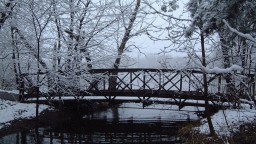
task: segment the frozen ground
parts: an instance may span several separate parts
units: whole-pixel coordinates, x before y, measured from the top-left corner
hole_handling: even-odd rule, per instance
[[[253,122],[255,122],[256,120],[256,111],[255,107],[251,109],[249,105],[242,105],[244,106],[240,109],[233,109],[221,110],[217,113],[215,114],[211,117],[212,121],[215,131],[218,136],[230,136],[233,132],[237,132],[242,124]],[[206,119],[202,119],[201,122],[201,126],[196,128],[198,130],[202,133],[207,134],[209,134],[209,129],[208,124]]]
[[[5,126],[9,125],[11,121],[19,119],[31,118],[35,117],[36,113],[36,105],[34,104],[26,104],[13,101],[6,100],[0,99],[0,129],[4,127]],[[40,105],[39,108],[39,112],[41,112],[44,110],[49,108],[48,106],[44,105]]]

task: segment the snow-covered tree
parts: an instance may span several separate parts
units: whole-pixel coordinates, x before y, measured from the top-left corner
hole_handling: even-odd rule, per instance
[[[166,23],[157,27],[158,29],[157,34],[162,32],[160,36],[152,33],[153,31],[148,34],[151,39],[158,41],[169,40],[171,47],[166,47],[163,52],[179,51],[180,50],[187,52],[188,56],[192,58],[192,62],[196,62],[195,58],[199,59],[201,63],[197,63],[198,68],[205,72],[209,68],[215,63],[214,60],[221,62],[220,68],[229,68],[232,64],[237,64],[241,66],[246,70],[246,68],[251,67],[252,57],[254,45],[255,25],[255,1],[247,0],[232,0],[228,1],[212,0],[191,0],[186,3],[186,7],[183,9],[179,9],[179,11],[187,11],[190,13],[190,17],[183,16],[184,12],[179,15],[175,15],[174,11],[177,9],[177,3],[182,1],[169,0],[161,2],[158,2],[163,4],[159,8],[160,10],[152,6],[153,12],[158,14]],[[235,91],[235,83],[230,75],[226,75],[227,92],[236,96]],[[207,93],[207,77],[204,75],[204,92]],[[210,123],[209,123],[212,135],[214,132]],[[202,56],[197,56],[201,52]],[[211,57],[214,53],[215,58]],[[208,121],[211,119],[208,116]],[[248,35],[251,36],[249,39]]]
[[[12,59],[12,67],[7,67],[16,75],[16,82],[19,86],[20,74],[25,73],[29,74],[34,73],[45,73],[40,76],[38,85],[43,86],[54,93],[66,91],[71,94],[77,90],[84,89],[86,84],[90,81],[90,75],[87,71],[93,68],[117,68],[123,64],[121,60],[132,47],[138,48],[130,40],[135,37],[146,31],[150,23],[145,21],[147,14],[142,11],[146,5],[141,6],[142,2],[140,0],[136,1],[121,1],[111,0],[103,1],[81,0],[46,0],[42,1],[36,0],[25,0],[17,1],[7,0],[1,2],[0,7],[0,29],[1,37],[0,41],[2,44],[0,48],[2,52],[1,55],[4,64],[8,64],[8,60]],[[26,77],[26,82],[31,86],[36,85],[35,76],[30,75]],[[10,47],[10,49],[5,48]]]
[[[225,68],[230,67],[231,63],[236,63],[240,65],[245,68],[249,68],[251,63],[252,48],[256,44],[253,44],[250,40],[240,36],[236,33],[231,32],[227,25],[222,21],[224,20],[233,28],[240,32],[248,34],[255,35],[255,22],[256,18],[255,16],[256,12],[255,10],[256,6],[256,2],[251,0],[233,0],[229,1],[209,0],[190,0],[187,5],[188,9],[191,13],[192,21],[189,28],[188,27],[187,35],[191,35],[193,31],[198,27],[204,32],[209,35],[216,33],[218,34],[223,57],[223,64]]]

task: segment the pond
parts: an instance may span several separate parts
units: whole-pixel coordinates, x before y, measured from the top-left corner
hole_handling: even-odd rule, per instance
[[[198,118],[189,107],[190,111],[176,111],[174,106],[153,105],[143,108],[141,104],[129,103],[124,103],[115,107],[109,108],[103,111],[93,112],[85,114],[79,114],[74,111],[69,111],[60,117],[51,118],[46,125],[39,126],[39,128],[33,128],[24,130],[20,130],[16,132],[0,138],[0,144],[9,144],[13,143],[20,144],[28,144],[32,143],[51,144],[78,143],[149,143],[181,143],[180,139],[177,135],[178,129],[182,126],[192,121],[198,120]]]

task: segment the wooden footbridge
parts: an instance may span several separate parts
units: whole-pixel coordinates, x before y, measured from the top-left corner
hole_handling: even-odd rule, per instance
[[[39,102],[45,102],[64,101],[62,102],[78,101],[103,102],[101,101],[116,102],[140,102],[146,104],[158,103],[165,104],[173,104],[181,107],[186,106],[205,106],[204,101],[207,100],[212,104],[218,105],[224,102],[242,102],[247,102],[251,104],[255,103],[255,87],[254,74],[243,74],[234,72],[230,73],[205,73],[200,70],[196,70],[188,69],[184,70],[164,69],[93,69],[82,74],[80,73],[73,76],[72,80],[76,79],[76,82],[68,80],[68,76],[61,74],[56,75],[49,73],[44,73],[40,74],[40,83],[39,87],[32,87],[27,80],[37,74],[23,74],[20,86],[20,100],[26,102],[33,102],[39,94]],[[206,74],[207,81],[207,85],[205,85],[203,78]],[[205,91],[205,86],[207,87],[207,94]]]

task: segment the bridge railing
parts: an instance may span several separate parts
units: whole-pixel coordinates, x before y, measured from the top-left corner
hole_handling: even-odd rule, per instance
[[[174,98],[178,97],[186,99],[204,99],[205,97],[203,94],[204,91],[203,86],[203,72],[199,70],[185,69],[187,70],[161,69],[93,69],[81,74],[82,73],[77,74],[77,77],[72,78],[72,76],[68,77],[63,76],[63,80],[61,80],[59,75],[56,81],[56,75],[41,72],[40,77],[41,84],[39,88],[42,93],[47,93],[49,97],[58,95],[60,98],[65,95],[82,96],[137,96],[145,98],[156,97],[161,97]],[[255,88],[254,75],[250,74],[242,74],[233,72],[235,73],[207,73],[208,88],[209,96],[228,99],[233,98],[244,98],[250,100],[254,100],[254,94]],[[29,85],[26,81],[27,77],[33,77],[29,79],[35,79],[36,74],[24,74],[21,86],[21,95],[28,93]],[[51,91],[57,87],[64,87],[59,91]],[[72,82],[76,80],[76,85],[70,86],[66,86]]]
[[[87,88],[87,92],[91,92],[97,95],[137,95],[135,94],[155,96],[162,95],[169,97],[175,93],[186,93],[192,95],[202,95],[204,90],[203,87],[203,72],[199,70],[182,70],[160,69],[117,69],[119,70],[111,69],[96,69],[91,71],[92,74],[101,74],[102,76],[98,79],[91,83],[91,85]],[[207,73],[208,85],[209,94],[218,96],[227,97],[241,97],[249,99],[253,98],[254,92],[254,75],[243,74],[235,73],[224,73],[220,74],[212,73]],[[229,83],[227,77],[230,78]]]

